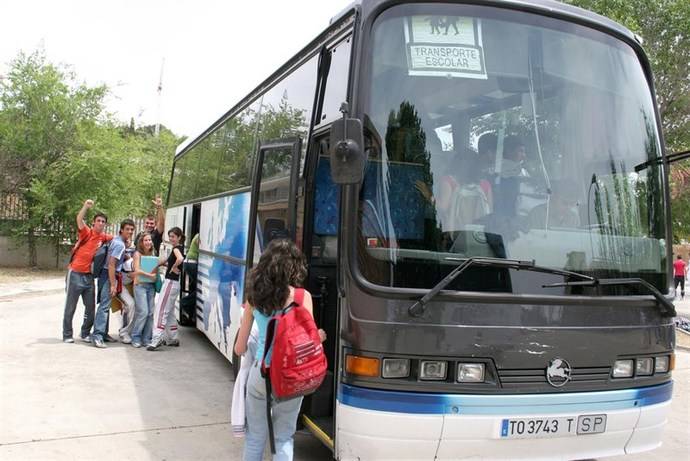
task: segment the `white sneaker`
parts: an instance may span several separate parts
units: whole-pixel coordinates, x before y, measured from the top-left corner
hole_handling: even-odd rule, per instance
[[[121,334],[123,335],[119,335],[120,341],[121,342],[125,344],[131,344],[132,342],[132,337],[127,334]]]
[[[154,351],[163,344],[162,336],[157,339],[153,339],[151,343],[147,345],[146,349],[149,351]]]

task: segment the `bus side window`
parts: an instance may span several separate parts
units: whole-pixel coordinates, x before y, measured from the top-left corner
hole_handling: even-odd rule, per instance
[[[339,187],[333,183],[330,172],[330,160],[328,156],[320,155],[315,173],[314,204],[314,212],[312,256],[319,259],[321,263],[330,263],[335,264],[337,253],[337,238],[339,218]]]
[[[351,37],[348,37],[330,49],[331,55],[331,61],[319,119],[315,121],[315,126],[323,125],[331,122],[341,117],[340,109],[341,103],[347,99],[347,84],[349,75],[349,71],[351,44]]]

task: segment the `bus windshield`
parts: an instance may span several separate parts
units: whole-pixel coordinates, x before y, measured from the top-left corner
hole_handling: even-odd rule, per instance
[[[475,256],[532,260],[538,265],[602,277],[641,277],[666,293],[665,186],[661,162],[652,161],[647,168],[634,168],[662,155],[651,90],[635,52],[622,41],[580,25],[521,12],[475,6],[424,4],[398,6],[385,11],[375,21],[368,53],[364,121],[368,159],[359,197],[358,255],[360,272],[371,282],[388,287],[431,288],[463,259]],[[534,274],[510,274],[504,270],[479,267],[447,287],[454,290],[563,294],[535,283]],[[638,293],[631,287],[617,287],[604,290],[611,294]],[[554,275],[540,275],[538,282],[553,280]]]

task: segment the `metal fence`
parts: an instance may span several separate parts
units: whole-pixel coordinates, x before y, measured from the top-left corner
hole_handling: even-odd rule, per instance
[[[13,234],[12,230],[28,219],[28,212],[24,202],[19,194],[12,193],[0,194],[0,234]],[[69,227],[74,226],[74,220],[67,222],[47,222],[39,227],[34,229],[34,235],[44,237],[49,237],[58,235]],[[114,235],[118,234],[120,222],[125,218],[119,219],[110,219],[106,227],[106,232]],[[145,218],[141,217],[129,217],[135,222],[136,232],[143,230]],[[70,242],[64,243],[74,243],[73,238],[69,237]]]
[[[111,220],[109,217],[109,221],[106,227],[105,232],[113,235],[117,235],[119,231],[120,223],[124,218]],[[128,217],[133,220],[135,224],[135,234],[143,230],[144,226],[145,218],[141,217]]]
[[[2,193],[0,200],[0,220],[5,221],[22,221],[28,219],[28,213],[25,204],[19,195],[14,193]]]

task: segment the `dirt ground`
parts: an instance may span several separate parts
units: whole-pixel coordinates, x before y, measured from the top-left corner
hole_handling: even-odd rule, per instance
[[[11,267],[0,267],[0,284],[22,283],[40,280],[48,278],[59,277],[64,277],[66,270],[48,269],[13,268]]]

